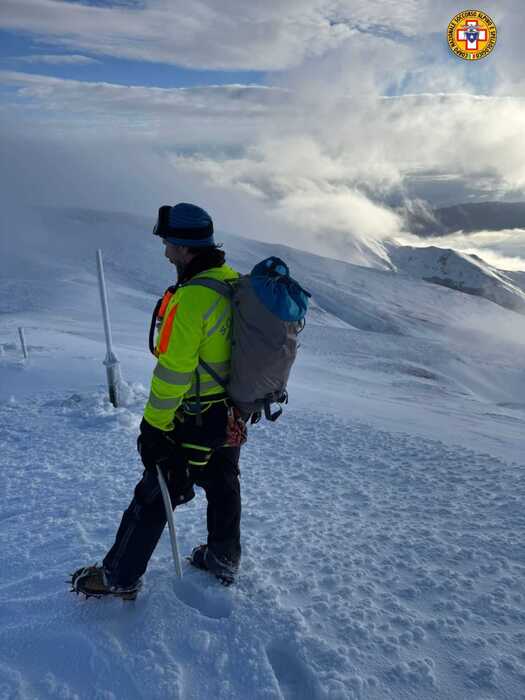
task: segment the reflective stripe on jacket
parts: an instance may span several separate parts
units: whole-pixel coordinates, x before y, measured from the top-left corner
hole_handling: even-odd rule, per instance
[[[157,364],[153,373],[150,395],[144,413],[145,420],[153,426],[166,431],[173,429],[174,414],[184,399],[196,395],[196,370],[200,360],[206,362],[224,380],[228,379],[231,353],[231,303],[227,298],[208,288],[199,285],[179,288],[169,299],[162,314],[163,318],[156,344]],[[207,277],[219,280],[237,278],[240,274],[225,263],[220,267],[211,268],[197,274],[193,279]],[[216,394],[224,390],[206,371],[199,370],[201,396]]]

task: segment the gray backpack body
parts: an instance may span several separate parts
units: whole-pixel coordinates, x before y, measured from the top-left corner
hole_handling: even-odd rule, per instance
[[[252,416],[252,422],[257,422],[263,411],[267,419],[275,421],[282,412],[282,406],[272,413],[271,403],[287,403],[287,384],[292,366],[296,358],[298,343],[298,335],[304,326],[304,318],[289,320],[290,313],[283,314],[281,308],[268,308],[264,295],[258,294],[251,275],[244,275],[233,280],[223,281],[203,277],[189,281],[184,286],[196,285],[205,286],[230,299],[232,304],[232,349],[229,380],[225,384],[209,365],[201,360],[199,366],[221,384],[245,420]],[[291,280],[306,296],[310,295]]]

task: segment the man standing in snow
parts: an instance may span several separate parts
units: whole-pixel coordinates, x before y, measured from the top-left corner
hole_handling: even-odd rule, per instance
[[[136,486],[133,499],[124,514],[113,545],[100,565],[83,567],[72,575],[72,587],[74,591],[96,596],[109,595],[133,599],[141,586],[141,579],[166,524],[166,516],[156,470],[157,464],[165,475],[173,507],[190,501],[194,496],[193,484],[203,487],[206,493],[208,538],[207,544],[195,547],[190,558],[191,563],[214,574],[225,584],[232,583],[240,561],[240,525],[241,503],[238,465],[241,440],[232,440],[228,430],[230,403],[220,383],[200,366],[201,361],[224,381],[228,378],[231,349],[231,302],[215,291],[202,285],[183,286],[187,281],[203,277],[218,280],[237,278],[239,274],[225,263],[225,255],[215,244],[211,217],[201,207],[181,202],[175,206],[162,206],[153,233],[163,239],[165,255],[177,269],[177,285],[169,288],[155,310],[152,331],[156,322],[159,332],[156,344],[152,349],[158,360],[153,375],[149,399],[145,409],[137,444],[144,467],[143,477]]]

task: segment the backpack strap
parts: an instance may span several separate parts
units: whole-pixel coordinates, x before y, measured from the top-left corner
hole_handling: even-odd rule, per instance
[[[231,300],[233,295],[233,289],[229,280],[222,281],[211,278],[206,278],[194,278],[183,284],[181,287],[192,286],[202,286],[211,289],[227,299]],[[196,394],[197,416],[196,421],[199,428],[202,424],[202,420],[200,415],[201,411],[200,383],[199,368],[203,369],[221,386],[225,389],[227,384],[219,376],[208,364],[199,358],[199,364],[195,371],[196,379],[195,383],[196,387]]]
[[[212,369],[210,365],[209,365],[203,360],[199,359],[199,364],[198,366],[203,368],[219,385],[226,389],[227,383]],[[199,385],[199,381],[197,381],[197,386]]]
[[[231,283],[235,278],[231,280],[225,280],[223,281],[212,278],[194,278],[181,285],[181,287],[194,286],[203,286],[215,291],[226,298],[231,299],[233,294],[233,291]]]

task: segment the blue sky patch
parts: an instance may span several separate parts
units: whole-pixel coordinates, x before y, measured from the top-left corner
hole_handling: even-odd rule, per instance
[[[67,51],[53,43],[40,40],[29,34],[2,30],[0,34],[0,67],[4,70],[10,70],[33,74],[44,74],[56,78],[130,85],[154,86],[167,88],[233,84],[265,84],[266,71],[200,70],[190,69],[164,63],[123,59],[89,53],[81,49]],[[44,56],[52,55],[63,56],[79,55],[94,59],[93,63],[55,64],[44,61],[33,60],[29,62],[23,59],[28,56],[34,57],[40,54]]]

